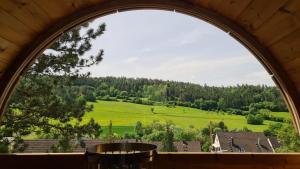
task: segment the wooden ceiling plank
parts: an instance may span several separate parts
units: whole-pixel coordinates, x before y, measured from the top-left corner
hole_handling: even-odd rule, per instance
[[[249,5],[242,13],[237,19],[239,23],[243,25],[248,31],[252,32],[257,29],[267,20],[280,8],[285,4],[286,4],[287,0],[271,0],[273,1],[267,0],[253,0]]]
[[[50,18],[54,19],[58,19],[64,16],[69,14],[73,11],[74,11],[73,7],[71,5],[67,5],[71,3],[69,2],[68,2],[60,0],[34,0],[35,3],[47,13]],[[59,4],[61,5],[56,5]]]
[[[0,37],[0,61],[2,66],[0,66],[0,78],[1,76],[7,67],[7,66],[11,64],[17,55],[17,53],[21,50],[19,46],[17,46],[14,44]],[[6,66],[3,66],[4,63]]]
[[[10,42],[15,44],[16,45],[23,45],[30,41],[32,37],[29,36],[24,33],[15,31],[6,25],[0,20],[0,37]]]
[[[0,61],[0,79],[2,74],[3,74],[6,69],[8,65],[7,63],[3,62]]]
[[[58,19],[64,16],[68,15],[76,10],[76,9],[85,7],[91,5],[101,2],[103,2],[103,0],[50,0],[52,1],[46,0],[33,0],[36,4],[48,14],[50,18],[54,19]],[[56,4],[60,4],[59,6]]]
[[[284,6],[277,12],[266,22],[257,30],[254,33],[255,36],[259,38],[261,42],[267,46],[269,46],[273,44],[281,39],[290,33],[291,33],[300,27],[300,0],[295,0],[297,1],[289,1],[289,3]]]
[[[291,79],[292,79],[294,84],[296,84],[296,88],[297,92],[300,92],[300,87],[299,83],[300,85],[300,80],[299,76],[300,70],[298,69],[299,70],[294,70],[292,74],[291,72],[289,75]]]
[[[283,38],[279,41],[275,43],[271,46],[269,48],[272,53],[276,56],[277,56],[277,59],[281,62],[283,66],[290,66],[289,64],[293,65],[292,64],[292,63],[295,59],[299,58],[300,46],[300,28],[295,31],[291,33],[287,36]]]
[[[34,2],[29,0],[25,1],[19,0],[12,0],[10,1],[6,1],[0,5],[0,9],[1,8],[9,14],[15,17],[29,27],[34,30],[38,32],[39,32],[46,28],[50,22],[50,18],[48,16],[45,11],[38,7]]]
[[[209,4],[211,0],[188,0],[191,2],[195,5],[201,5],[203,7],[208,8],[209,6]]]
[[[211,7],[218,12],[233,20],[235,20],[242,12],[251,2],[253,0],[213,0],[209,2],[209,7]]]
[[[76,10],[84,7],[89,6],[89,3],[86,3],[89,1],[81,0],[61,0],[71,11],[75,11]]]
[[[22,32],[22,34],[26,34],[26,36],[30,36],[36,34],[36,32],[35,32],[31,29],[25,25],[16,18],[11,15],[10,15],[6,12],[1,9],[0,10],[0,22],[4,23],[3,24],[17,32]]]

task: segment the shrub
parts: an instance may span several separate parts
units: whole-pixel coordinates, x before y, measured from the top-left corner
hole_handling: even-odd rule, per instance
[[[228,109],[227,112],[228,113],[230,114],[241,115],[243,114],[243,111],[239,109]]]
[[[254,114],[250,114],[246,116],[247,122],[249,124],[258,125],[262,125],[263,124],[263,120],[264,120],[262,115],[260,114],[252,115]]]

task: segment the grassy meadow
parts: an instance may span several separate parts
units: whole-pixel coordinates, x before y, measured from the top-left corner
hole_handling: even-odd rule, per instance
[[[149,124],[155,120],[157,120],[163,123],[170,120],[176,125],[185,128],[191,125],[197,128],[203,128],[207,126],[210,121],[215,122],[223,121],[227,125],[229,129],[240,129],[246,127],[253,131],[257,131],[257,132],[265,130],[272,121],[264,121],[264,125],[249,125],[246,121],[245,116],[235,115],[230,115],[225,113],[217,112],[206,111],[192,108],[176,106],[177,107],[156,106],[152,106],[130,103],[125,102],[107,101],[99,101],[99,100],[95,103],[89,103],[94,105],[94,108],[92,112],[87,112],[82,120],[87,122],[90,118],[94,118],[104,128],[104,132],[106,132],[106,127],[111,119],[113,126],[114,132],[120,134],[127,132],[129,133],[134,131],[135,122],[140,121],[144,124]],[[290,118],[290,114],[286,112],[273,112],[272,115],[286,118]],[[152,113],[151,108],[155,108]]]

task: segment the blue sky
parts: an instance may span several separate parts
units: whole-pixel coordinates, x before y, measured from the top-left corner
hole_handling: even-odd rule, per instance
[[[104,59],[99,65],[91,67],[85,70],[91,72],[93,76],[112,76],[141,77],[180,81],[219,86],[224,86],[240,84],[258,84],[275,85],[265,70],[252,54],[240,44],[226,33],[211,25],[199,19],[182,14],[173,12],[153,10],[136,11],[124,12],[113,14],[96,19],[89,25],[94,28],[99,24],[105,22],[107,30],[102,36],[93,42],[93,48],[87,55],[97,52],[100,48],[104,50]]]

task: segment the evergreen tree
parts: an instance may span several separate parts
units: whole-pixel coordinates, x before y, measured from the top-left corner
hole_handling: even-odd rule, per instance
[[[161,151],[168,152],[175,152],[177,151],[175,146],[174,145],[174,134],[171,128],[171,126],[168,122],[166,125],[166,129],[162,142],[162,146]]]
[[[56,41],[39,57],[35,61],[22,76],[9,102],[8,107],[1,120],[0,131],[0,147],[13,147],[8,145],[14,145],[13,148],[1,148],[5,152],[13,152],[25,150],[22,145],[22,137],[30,134],[34,134],[44,138],[48,138],[61,139],[55,150],[60,151],[70,151],[70,140],[85,137],[94,138],[98,137],[101,131],[101,127],[92,118],[88,123],[82,124],[82,118],[85,112],[90,111],[93,107],[86,105],[86,100],[82,97],[78,88],[74,82],[80,77],[87,77],[90,73],[79,73],[82,68],[91,66],[97,64],[102,60],[103,50],[100,50],[98,54],[88,57],[85,56],[86,52],[90,50],[92,45],[90,42],[100,36],[105,30],[105,24],[100,24],[97,29],[88,29],[86,25],[77,27],[68,32],[62,34],[60,38]],[[10,137],[14,139],[7,144],[6,139]]]
[[[114,142],[114,135],[112,125],[112,121],[110,120],[108,127],[108,132],[106,138],[107,136],[107,141],[110,143]]]
[[[139,120],[138,122],[137,120],[135,128],[135,132],[139,139],[143,137],[144,133],[142,124]]]

